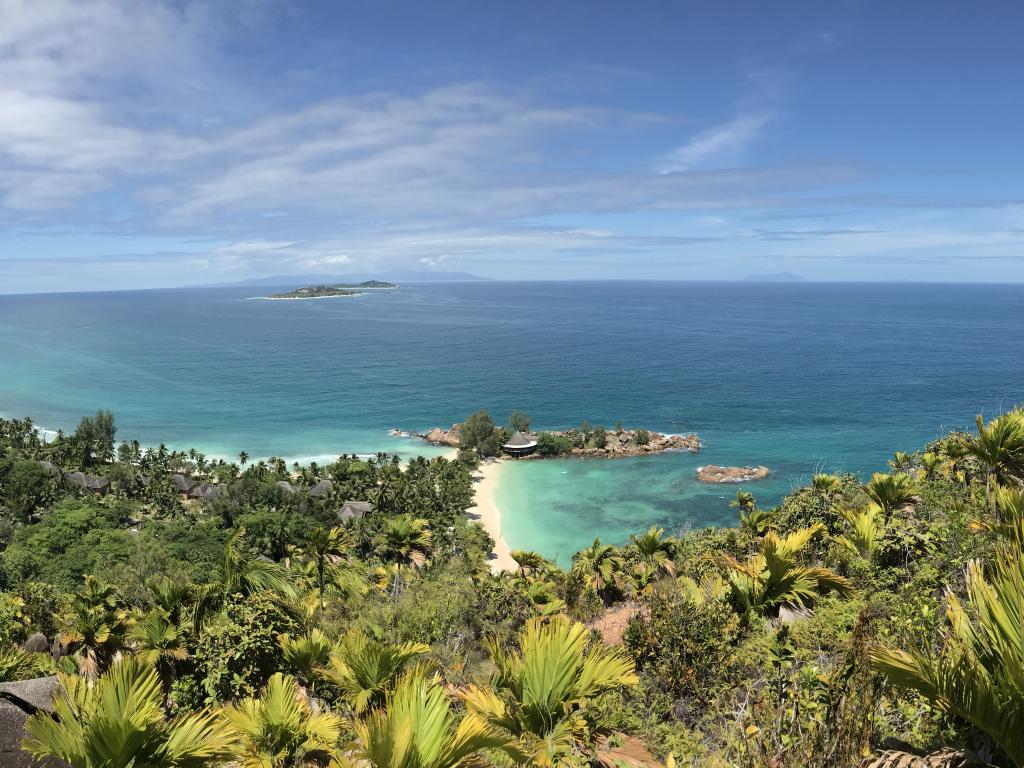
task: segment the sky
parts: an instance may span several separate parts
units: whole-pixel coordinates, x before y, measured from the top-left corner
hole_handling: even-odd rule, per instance
[[[789,272],[809,280],[1024,281],[1024,101],[1022,94],[1024,5],[1013,2],[764,2],[384,0],[165,2],[158,0],[0,0],[0,293],[160,287],[218,283],[272,275],[386,273],[390,270],[461,271],[496,279],[627,279],[727,280]]]

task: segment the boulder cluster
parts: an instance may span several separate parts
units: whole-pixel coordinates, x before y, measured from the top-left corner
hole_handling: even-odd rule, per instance
[[[770,474],[770,470],[765,466],[747,467],[730,467],[715,465],[698,466],[698,479],[703,482],[710,483],[740,483],[764,479]]]

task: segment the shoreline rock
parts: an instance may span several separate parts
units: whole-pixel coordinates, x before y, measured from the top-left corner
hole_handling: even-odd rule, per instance
[[[715,465],[708,465],[697,468],[698,479],[702,482],[719,484],[726,483],[739,483],[760,480],[769,476],[770,470],[765,466],[747,467],[730,467]]]

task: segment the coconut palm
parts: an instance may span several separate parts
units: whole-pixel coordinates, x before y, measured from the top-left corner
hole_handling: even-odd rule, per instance
[[[249,697],[224,707],[221,712],[232,739],[231,753],[241,768],[299,768],[305,766],[325,766],[337,752],[337,744],[341,731],[342,719],[329,712],[315,711],[293,677],[278,672],[271,676],[260,698]]]
[[[467,707],[494,727],[515,738],[529,765],[550,766],[571,766],[588,764],[579,755],[589,750],[598,724],[588,719],[587,702],[602,693],[638,684],[632,661],[621,650],[599,645],[588,648],[589,632],[586,627],[560,616],[545,620],[538,618],[529,621],[521,634],[519,651],[508,651],[491,637],[486,643],[496,669],[491,687],[470,686],[461,693]]]
[[[857,555],[868,560],[872,560],[879,547],[885,532],[885,525],[878,520],[878,509],[873,505],[869,505],[858,511],[844,511],[843,516],[850,526],[846,533],[836,539],[840,545]]]
[[[992,420],[986,425],[981,415],[976,418],[978,435],[968,443],[967,450],[986,468],[986,504],[989,500],[993,482],[1005,484],[1012,480],[1019,482],[1024,481],[1024,412],[1018,409],[1000,415]]]
[[[904,472],[888,473],[874,473],[870,481],[865,485],[864,489],[867,495],[878,507],[881,512],[886,523],[894,510],[913,501],[916,491],[916,487],[912,478]]]
[[[242,467],[243,467],[248,463],[249,459],[249,454],[245,451],[241,451],[238,456],[239,462]]]
[[[206,710],[166,720],[163,708],[160,680],[153,667],[136,658],[126,658],[109,669],[94,684],[82,677],[60,674],[60,687],[54,696],[54,714],[39,711],[26,721],[24,748],[38,758],[50,757],[65,761],[75,768],[110,768],[114,766],[145,766],[149,768],[171,768],[212,765],[214,760],[226,756],[231,737],[224,722]]]
[[[406,513],[386,520],[383,529],[376,538],[377,549],[385,559],[410,567],[418,568],[424,565],[433,552],[432,534],[425,519],[414,518]]]
[[[813,538],[825,528],[821,523],[812,526],[795,531],[783,538],[771,531],[764,537],[759,551],[741,563],[730,555],[721,555],[719,561],[727,570],[731,585],[734,602],[746,614],[774,617],[783,606],[808,606],[830,589],[844,594],[852,590],[852,584],[826,567],[805,566],[799,565],[799,558]]]
[[[664,530],[653,525],[647,532],[639,536],[631,534],[629,548],[630,554],[643,563],[649,566],[654,573],[663,572],[671,576],[675,576],[676,568],[674,560],[676,550],[678,546],[678,540],[671,536],[664,536]]]
[[[188,656],[184,640],[179,629],[162,610],[156,609],[147,614],[133,625],[129,633],[129,637],[135,649],[135,654],[139,659],[155,668],[160,678],[165,693],[169,692],[174,676],[176,662],[185,660]]]
[[[585,586],[593,589],[603,598],[607,600],[622,589],[625,582],[625,562],[620,551],[612,545],[603,545],[597,537],[591,546],[573,555],[572,573],[579,577]]]
[[[999,546],[987,578],[982,563],[975,561],[968,565],[966,584],[966,606],[952,593],[947,599],[947,615],[950,625],[940,651],[929,653],[914,649],[907,651],[876,647],[870,651],[873,663],[895,685],[916,690],[948,712],[954,713],[990,736],[1016,766],[1024,766],[1024,554],[1019,540]]]
[[[510,747],[511,738],[475,714],[470,713],[457,720],[443,688],[425,675],[422,670],[415,670],[401,678],[387,700],[386,708],[372,713],[364,720],[355,722],[356,740],[350,750],[352,755],[339,758],[334,764],[337,768],[354,768],[359,765],[374,768],[455,768],[459,766],[485,765],[480,754],[483,750],[498,749],[508,750],[515,757],[520,756]]]
[[[335,646],[326,665],[316,671],[327,682],[339,690],[343,698],[358,714],[383,705],[386,695],[393,687],[398,678],[414,660],[418,659],[429,651],[429,646],[419,643],[390,644],[370,637],[360,630],[352,630]]]
[[[80,674],[94,681],[110,664],[118,652],[125,648],[128,631],[132,623],[131,615],[120,604],[113,588],[102,583],[93,576],[87,576],[83,588],[74,594],[70,615],[60,636],[60,642],[68,647],[71,652],[78,655]]]

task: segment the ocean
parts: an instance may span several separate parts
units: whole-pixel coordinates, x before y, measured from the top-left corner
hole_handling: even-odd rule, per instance
[[[866,474],[882,469],[894,450],[913,450],[951,428],[972,427],[975,413],[991,414],[1024,401],[1024,286],[920,284],[809,284],[592,282],[478,282],[414,285],[352,297],[305,301],[252,301],[267,288],[213,288],[123,292],[0,296],[0,414],[31,417],[46,429],[73,429],[81,415],[103,408],[115,411],[120,437],[230,457],[245,449],[251,456],[323,461],[344,452],[438,453],[418,442],[388,436],[391,428],[416,431],[451,424],[482,407],[503,421],[514,408],[529,412],[537,429],[613,423],[702,436],[702,452],[616,460],[525,462],[505,468],[497,493],[505,536],[512,548],[534,549],[564,561],[596,536],[615,543],[653,524],[675,530],[734,522],[733,486],[703,486],[694,477],[700,464],[765,464],[773,476],[746,486],[766,506],[820,470]]]

